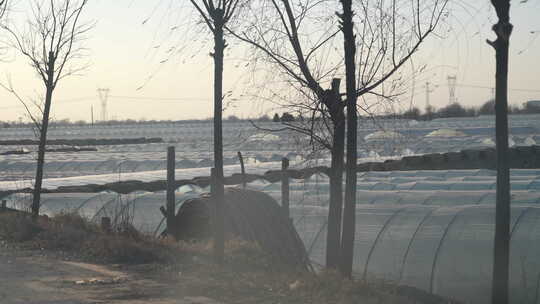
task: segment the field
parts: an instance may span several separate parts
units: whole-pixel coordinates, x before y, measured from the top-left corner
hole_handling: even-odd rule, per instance
[[[463,170],[373,172],[359,173],[354,271],[358,278],[389,281],[448,297],[459,295],[458,299],[466,302],[487,303],[489,297],[495,194],[495,172],[489,169]],[[50,153],[44,186],[50,189],[68,185],[103,184],[109,182],[136,180],[148,182],[165,178],[165,151],[167,146],[175,145],[177,155],[177,179],[190,179],[197,176],[207,176],[212,163],[211,144],[211,127],[209,123],[190,124],[176,123],[133,126],[109,126],[61,128],[53,129],[53,138],[100,138],[163,137],[164,143],[116,146],[98,146],[98,152]],[[360,161],[398,158],[404,155],[454,151],[493,146],[493,117],[481,117],[476,119],[436,120],[429,122],[383,121],[384,131],[367,123],[361,126],[359,151],[363,157]],[[540,265],[537,261],[540,239],[540,169],[512,170],[512,217],[511,298],[521,303],[536,303],[540,279]],[[74,211],[96,223],[105,215],[120,218],[127,213],[138,230],[149,235],[159,235],[164,229],[163,217],[159,210],[165,200],[165,192],[110,193],[58,193],[44,194],[42,212],[51,216],[63,211]],[[247,157],[247,173],[262,173],[271,169],[279,169],[281,156],[291,158],[293,169],[329,163],[327,153],[310,154],[304,146],[306,138],[286,133],[266,135],[245,123],[225,123],[226,153],[226,176],[240,171],[235,152],[240,151]],[[291,179],[291,216],[314,265],[323,265],[325,260],[326,222],[328,199],[328,178],[323,174],[316,174],[307,179]],[[0,156],[0,188],[4,190],[30,186],[33,172],[32,154]],[[533,145],[540,141],[540,120],[538,116],[511,116],[511,146]],[[281,201],[281,184],[257,180],[248,184],[248,188],[262,191]],[[208,188],[184,185],[176,191],[177,209],[188,199],[204,193]],[[29,194],[14,194],[7,198],[9,206],[25,210],[32,199]],[[7,138],[26,138],[30,130],[4,130],[0,131]],[[265,127],[276,126],[268,122]],[[5,150],[15,147],[0,147]]]

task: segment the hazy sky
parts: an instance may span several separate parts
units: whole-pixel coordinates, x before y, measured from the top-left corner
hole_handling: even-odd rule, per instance
[[[108,101],[108,118],[127,119],[171,119],[204,118],[212,116],[212,61],[208,54],[211,49],[211,43],[200,49],[190,49],[185,37],[196,17],[185,10],[180,11],[177,2],[187,3],[187,0],[90,0],[84,16],[97,22],[85,44],[91,51],[87,59],[92,63],[84,75],[63,80],[56,89],[52,111],[54,119],[90,120],[90,110],[93,105],[95,118],[100,119],[101,107],[97,92],[97,88],[109,88],[111,96]],[[456,75],[458,84],[456,92],[458,101],[466,105],[479,105],[491,97],[494,80],[494,52],[485,42],[486,38],[495,39],[490,29],[495,20],[489,0],[474,0],[467,4],[457,4],[453,6],[454,12],[450,20],[452,31],[431,39],[414,58],[413,62],[417,67],[427,63],[427,69],[412,82],[409,91],[402,98],[403,108],[411,102],[423,109],[425,105],[425,82],[429,80],[432,84],[431,102],[436,108],[448,104],[447,75]],[[520,104],[530,99],[540,99],[540,0],[530,0],[524,4],[512,0],[512,22],[515,28],[511,43],[510,92],[510,104]],[[26,61],[20,56],[7,55],[0,64],[0,79],[5,83],[7,77],[11,78],[13,85],[22,95],[32,97],[43,95],[43,87]],[[272,105],[243,99],[235,102],[226,111],[225,115],[233,114],[244,117],[260,115],[272,109]],[[8,93],[0,89],[0,120],[15,120],[25,116],[24,108]],[[226,89],[241,90],[246,71],[239,66],[237,61],[229,59],[226,68]],[[22,21],[25,16],[24,8],[26,0],[19,0],[11,17]],[[173,56],[164,56],[180,49],[184,50]],[[233,44],[231,48],[242,48]]]

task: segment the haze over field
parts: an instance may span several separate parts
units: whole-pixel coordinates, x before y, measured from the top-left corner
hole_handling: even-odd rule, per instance
[[[55,119],[90,120],[90,109],[93,104],[96,119],[100,118],[100,104],[96,88],[111,88],[107,115],[111,119],[173,119],[204,118],[212,116],[212,61],[208,55],[213,45],[190,42],[197,19],[191,7],[172,0],[149,1],[135,0],[96,0],[89,3],[84,15],[86,19],[97,21],[96,28],[90,32],[86,45],[89,49],[89,56],[85,59],[91,63],[90,67],[82,76],[69,78],[59,84],[51,114]],[[488,1],[460,2],[450,4],[452,15],[437,33],[440,38],[432,36],[412,60],[415,68],[427,65],[424,71],[409,81],[407,93],[401,96],[397,110],[407,109],[411,101],[422,110],[425,105],[425,81],[431,81],[433,88],[430,101],[436,108],[448,104],[447,75],[456,75],[458,84],[456,94],[459,102],[468,106],[478,106],[491,97],[494,84],[494,54],[484,40],[493,37],[490,27],[496,21]],[[538,79],[540,68],[540,1],[530,1],[523,4],[513,1],[512,18],[515,28],[511,41],[510,104],[519,105],[530,99],[540,99],[540,83]],[[225,111],[225,116],[233,114],[242,117],[254,117],[276,109],[274,104],[239,96],[255,85],[249,79],[256,78],[244,58],[244,47],[229,38],[230,46],[225,69],[225,91],[233,90],[235,100]],[[3,57],[1,79],[4,83],[9,76],[16,89],[24,95],[34,97],[42,95],[42,85],[24,59],[9,52]],[[26,120],[23,107],[8,92],[0,91],[0,120]],[[26,15],[24,1],[18,1],[9,18],[21,23]],[[404,70],[405,75],[413,68],[409,63]]]

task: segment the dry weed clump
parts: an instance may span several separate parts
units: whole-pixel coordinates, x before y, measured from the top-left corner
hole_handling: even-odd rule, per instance
[[[289,285],[290,289],[293,290],[303,298],[311,298],[314,303],[341,303],[345,304],[362,303],[376,303],[399,304],[415,303],[395,294],[394,290],[380,287],[375,284],[369,284],[365,281],[353,280],[343,277],[339,272],[332,270],[326,270],[316,275],[307,275],[301,278]]]
[[[129,264],[164,263],[184,260],[188,257],[191,261],[212,262],[212,241],[208,240],[196,242],[177,241],[170,237],[158,239],[145,235],[136,230],[129,222],[123,222],[119,225],[112,227],[112,231],[104,231],[96,224],[74,213],[63,213],[50,218],[43,216],[34,221],[28,213],[0,213],[0,238],[15,243],[23,243],[26,247],[35,249],[66,252],[106,263]],[[272,257],[263,251],[257,244],[239,239],[231,238],[226,244],[226,260],[227,268],[231,270],[276,270],[280,269],[273,261]]]
[[[8,213],[0,213],[0,239],[2,239],[14,242],[24,242],[32,240],[38,234],[44,230],[39,223],[32,220],[30,216],[25,214],[19,213],[14,213],[10,212]]]
[[[47,221],[38,222],[43,230],[33,238],[33,242],[39,247],[44,249],[66,251],[75,251],[83,249],[86,242],[100,233],[99,227],[76,214],[68,213],[60,214]]]
[[[5,213],[0,215],[0,238],[17,243],[21,243],[30,248],[69,252],[79,256],[91,258],[97,261],[124,264],[135,264],[159,262],[165,262],[174,257],[174,247],[164,241],[151,238],[140,233],[130,225],[117,226],[113,231],[102,231],[99,226],[76,214],[70,213],[60,214],[51,218],[43,217],[33,220],[30,215],[23,213]]]

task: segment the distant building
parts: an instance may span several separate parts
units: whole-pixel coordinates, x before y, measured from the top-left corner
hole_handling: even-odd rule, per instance
[[[527,113],[540,113],[540,100],[530,100],[526,102],[524,108]]]

